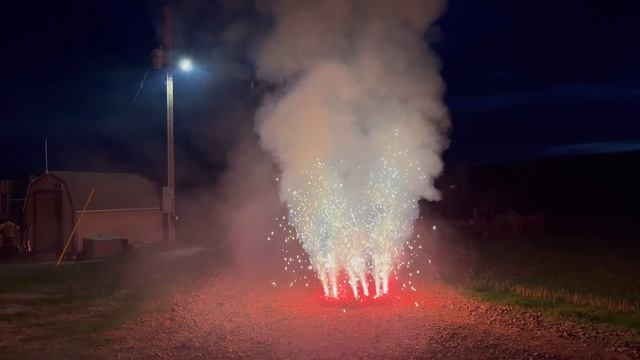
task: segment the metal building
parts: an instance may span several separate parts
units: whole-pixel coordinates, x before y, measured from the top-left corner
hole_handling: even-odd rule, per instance
[[[137,174],[121,173],[104,173],[51,171],[38,177],[29,184],[24,205],[24,215],[27,247],[31,252],[60,253],[74,225],[91,190],[96,190],[90,202],[69,248],[68,252],[82,252],[83,238],[103,236],[123,238],[128,240],[129,244],[135,246],[163,240],[163,221],[161,205],[161,188],[149,180]]]

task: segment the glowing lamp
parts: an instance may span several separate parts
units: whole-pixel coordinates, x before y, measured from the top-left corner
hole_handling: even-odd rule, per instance
[[[187,58],[183,58],[179,60],[178,65],[179,69],[183,71],[188,72],[192,70],[193,66],[193,64],[191,60]]]

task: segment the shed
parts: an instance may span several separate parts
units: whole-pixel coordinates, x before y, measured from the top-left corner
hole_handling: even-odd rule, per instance
[[[89,204],[71,244],[67,252],[82,252],[84,237],[108,236],[128,239],[130,245],[137,246],[147,243],[163,241],[163,216],[161,206],[161,188],[149,180],[137,174],[125,173],[109,173],[50,171],[34,179],[29,185],[24,205],[24,213],[27,245],[31,252],[60,252],[80,214],[91,189],[95,190],[93,198]]]

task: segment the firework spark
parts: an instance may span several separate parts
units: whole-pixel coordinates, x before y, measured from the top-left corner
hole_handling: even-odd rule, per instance
[[[427,179],[418,159],[412,157],[410,150],[402,148],[402,143],[408,140],[408,136],[402,136],[400,130],[396,129],[384,152],[368,167],[368,184],[362,188],[346,188],[338,170],[316,159],[307,170],[301,170],[299,179],[307,186],[286,189],[289,209],[288,222],[279,226],[287,229],[285,242],[298,241],[310,257],[308,261],[320,280],[325,296],[337,298],[341,285],[338,279],[341,272],[346,274],[346,282],[357,300],[361,296],[370,296],[368,279],[372,279],[376,298],[389,292],[389,281],[395,266],[410,266],[412,257],[417,255],[407,239],[413,229],[413,222],[418,214],[417,199],[410,194],[411,184]],[[295,258],[285,256],[285,270],[296,271],[296,260],[301,271],[308,260],[302,261],[297,254]]]
[[[307,256],[294,255],[284,248],[285,271],[295,271],[309,284],[308,268],[314,271],[326,296],[337,298],[345,288],[357,298],[373,295],[379,297],[388,292],[391,280],[398,277],[398,268],[411,266],[413,251],[409,240],[418,212],[417,202],[421,198],[437,201],[439,194],[432,184],[443,168],[440,155],[446,145],[445,133],[449,123],[446,109],[441,101],[443,86],[435,60],[422,40],[423,33],[440,12],[440,1],[404,0],[400,1],[372,0],[317,0],[304,1],[283,0],[273,2],[274,28],[258,54],[258,75],[267,80],[285,81],[281,91],[266,99],[257,116],[257,129],[264,148],[273,154],[283,172],[278,179],[281,197],[289,209],[286,219],[277,219],[287,242],[300,242]],[[413,289],[410,279],[403,283],[403,288]]]

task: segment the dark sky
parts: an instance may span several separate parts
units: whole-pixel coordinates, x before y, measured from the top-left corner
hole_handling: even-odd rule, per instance
[[[448,164],[473,164],[569,154],[618,151],[640,149],[640,25],[636,24],[640,6],[637,1],[553,0],[450,0],[447,13],[439,20],[434,47],[442,59],[444,77],[448,87],[446,101],[451,110],[453,126],[451,147],[444,156]],[[0,177],[42,172],[44,165],[42,140],[49,138],[50,168],[76,170],[137,171],[161,181],[164,173],[165,111],[163,73],[150,71],[136,102],[132,102],[149,62],[149,54],[158,43],[161,3],[149,0],[72,0],[64,1],[21,1],[5,6],[1,23],[4,47],[2,60],[3,106],[0,127]],[[177,49],[196,58],[195,72],[176,75],[176,118],[178,177],[181,168],[216,169],[237,128],[245,127],[261,88],[251,88],[251,67],[246,55],[251,41],[229,44],[221,32],[236,21],[258,32],[266,24],[247,6],[218,6],[215,1],[187,0],[174,2]]]

